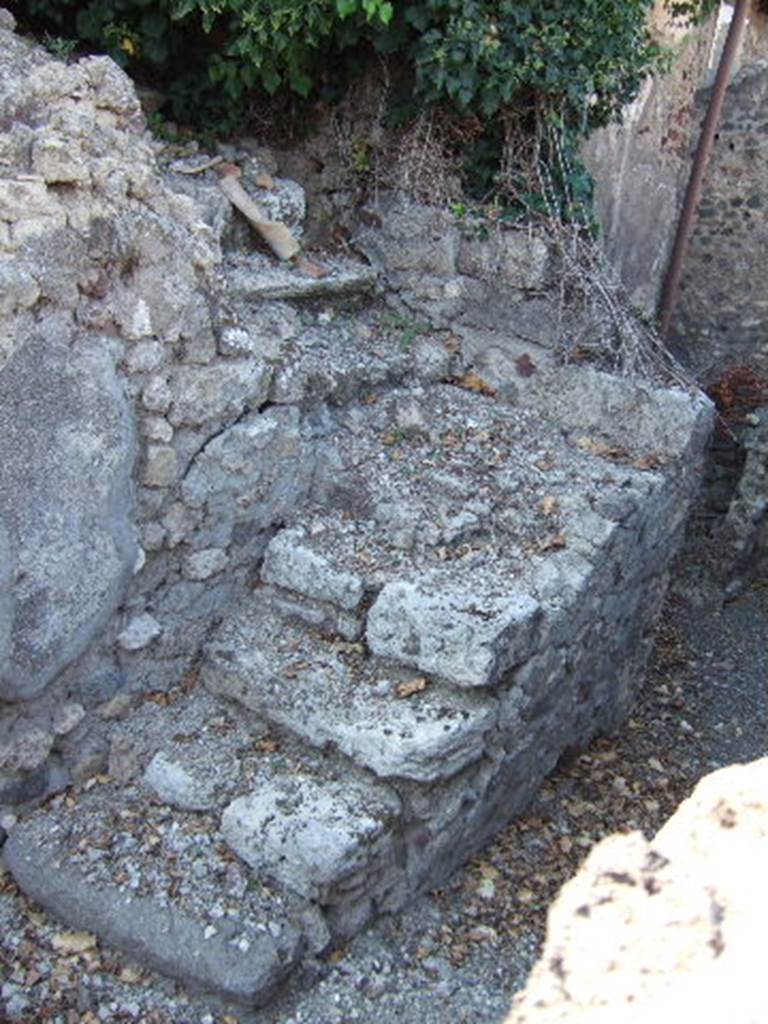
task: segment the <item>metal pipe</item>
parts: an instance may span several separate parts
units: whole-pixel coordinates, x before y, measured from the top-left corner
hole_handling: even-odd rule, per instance
[[[727,88],[730,82],[732,69],[738,49],[742,39],[749,9],[749,0],[736,0],[726,40],[720,60],[707,111],[703,123],[686,191],[681,214],[659,305],[659,330],[663,339],[667,336],[678,295],[684,258],[696,221],[704,176],[708,166]]]

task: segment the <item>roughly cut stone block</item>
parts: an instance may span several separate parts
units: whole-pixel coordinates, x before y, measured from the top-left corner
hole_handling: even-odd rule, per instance
[[[262,361],[252,358],[204,366],[193,365],[179,367],[175,372],[172,385],[173,401],[167,417],[173,426],[202,424],[211,421],[228,421],[241,414],[244,410],[260,406],[267,397],[270,377],[269,368]]]
[[[54,742],[54,736],[48,731],[36,725],[24,726],[22,723],[18,729],[11,728],[10,734],[0,745],[0,770],[12,773],[33,771],[41,766],[49,756]]]
[[[210,692],[236,699],[268,720],[283,725],[315,747],[332,746],[382,778],[401,777],[424,781],[446,778],[483,756],[486,736],[496,723],[497,702],[470,693],[451,693],[433,683],[412,699],[399,699],[389,685],[384,695],[376,691],[384,670],[371,666],[361,653],[344,649],[270,614],[257,597],[249,605],[245,605],[224,624],[207,648],[202,670],[203,681]]]
[[[160,751],[152,759],[144,773],[144,782],[164,802],[183,810],[201,811],[213,808],[216,804],[215,780],[197,778],[184,766],[168,757],[164,752]]]
[[[134,617],[118,635],[118,643],[124,650],[135,651],[145,648],[162,634],[162,627],[152,615],[146,613]]]
[[[228,843],[251,866],[270,875],[299,895],[323,904],[339,900],[338,887],[348,890],[362,885],[386,865],[393,871],[395,858],[392,837],[383,818],[387,809],[376,803],[373,794],[351,785],[317,781],[309,777],[298,776],[260,789],[230,803],[222,817],[222,831]]]
[[[49,136],[36,141],[32,148],[32,164],[35,171],[49,184],[72,184],[82,186],[88,184],[91,179],[87,161],[82,153],[73,148],[71,138]]]
[[[16,309],[31,308],[40,297],[40,287],[29,268],[19,262],[0,260],[0,314],[6,315]]]
[[[189,555],[185,557],[183,567],[184,575],[191,580],[205,580],[223,571],[229,561],[225,550],[218,548],[207,548]]]
[[[0,464],[3,468],[3,484],[0,490],[0,531],[8,540],[0,546],[0,579],[7,574],[13,581],[8,599],[0,602],[0,697],[7,699],[29,698],[42,691],[52,678],[82,652],[118,606],[136,560],[138,550],[131,521],[132,493],[130,478],[135,452],[134,428],[123,390],[117,379],[109,349],[96,341],[72,349],[59,335],[29,337],[0,373]]]
[[[142,396],[142,404],[148,411],[159,413],[165,413],[169,409],[172,399],[172,392],[166,380],[159,375],[150,379],[143,391]]]
[[[178,455],[175,449],[169,445],[148,445],[142,477],[144,484],[149,487],[158,488],[168,487],[176,482],[178,475]]]
[[[54,733],[58,736],[65,736],[73,732],[84,718],[86,713],[84,708],[80,703],[74,702],[67,702],[59,707],[54,714],[52,721],[52,726]]]
[[[247,520],[254,529],[264,529],[288,515],[307,494],[312,478],[314,466],[313,454],[303,442],[300,432],[299,414],[296,408],[281,408],[250,416],[212,439],[195,458],[183,481],[182,491],[185,502],[193,508],[203,508],[221,522]]]
[[[493,685],[507,671],[530,655],[535,639],[535,628],[540,612],[539,603],[525,593],[495,599],[468,591],[440,589],[426,577],[416,582],[393,581],[383,588],[368,615],[366,637],[373,653],[410,665],[464,687]]]
[[[302,529],[282,530],[270,543],[266,549],[261,574],[262,580],[317,600],[328,602],[348,611],[353,611],[358,608],[364,593],[364,581],[355,574],[336,570],[323,558],[301,543],[305,535]]]

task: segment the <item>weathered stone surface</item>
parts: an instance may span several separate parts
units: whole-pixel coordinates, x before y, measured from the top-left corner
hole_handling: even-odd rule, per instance
[[[254,253],[245,260],[230,260],[226,269],[228,287],[232,295],[252,301],[274,299],[306,299],[370,293],[376,282],[376,275],[373,270],[357,262],[335,258],[323,264],[331,271],[329,275],[318,279],[302,273],[297,269],[276,264],[274,259]]]
[[[755,114],[763,109],[768,97],[768,61],[763,40],[761,58],[744,64],[734,77],[726,92],[720,124],[682,273],[680,292],[670,330],[670,344],[699,380],[713,380],[727,367],[747,364],[768,376],[768,344],[766,340],[768,312],[761,286],[763,266],[759,256],[768,238],[768,172],[761,156],[765,142],[765,122]],[[696,119],[703,117],[709,95],[702,89],[693,110]]]
[[[281,343],[295,338],[301,329],[301,322],[297,311],[286,302],[263,302],[248,309],[247,326],[228,326],[223,328],[219,340],[219,348],[223,355],[232,356],[260,355],[266,357],[278,356]]]
[[[209,923],[194,911],[150,896],[138,895],[105,878],[96,882],[89,877],[88,865],[75,865],[53,822],[43,815],[15,827],[4,847],[4,857],[18,883],[29,896],[59,918],[68,921],[72,927],[96,931],[102,939],[158,971],[184,982],[191,990],[215,992],[227,998],[255,1005],[265,1002],[278,982],[283,979],[297,958],[300,948],[300,933],[287,923],[278,906],[262,908],[261,931],[250,925],[238,942],[236,929]],[[169,884],[168,865],[156,849],[150,874]],[[92,829],[99,822],[87,822]]]
[[[161,635],[162,628],[158,621],[151,615],[147,613],[133,617],[118,635],[118,643],[125,651],[136,651],[145,648]]]
[[[53,716],[52,723],[53,732],[60,737],[66,736],[74,731],[81,722],[85,716],[85,710],[81,704],[76,702],[67,702],[56,709]]]
[[[295,776],[236,799],[226,809],[222,817],[222,831],[229,845],[252,867],[274,877],[299,895],[323,904],[339,902],[339,889],[366,888],[366,878],[375,886],[374,875],[383,871],[396,872],[393,838],[386,826],[387,812],[394,813],[371,790],[365,791],[355,786],[318,781],[310,777]]]
[[[142,475],[142,481],[147,487],[160,488],[170,487],[177,481],[179,473],[179,461],[176,449],[169,445],[151,445],[147,447]]]
[[[399,194],[381,195],[368,210],[369,215],[355,236],[355,243],[415,318],[453,331],[460,327],[489,330],[496,333],[495,343],[503,346],[507,339],[520,337],[529,342],[545,344],[553,342],[552,329],[557,320],[557,298],[551,294],[552,271],[557,262],[548,242],[533,230],[490,228],[488,238],[479,240],[447,210],[419,204]]]
[[[10,773],[0,772],[0,805],[9,806],[17,806],[40,801],[53,794],[59,793],[71,783],[70,772],[57,756],[53,755],[35,769],[26,772]]]
[[[54,738],[52,733],[38,725],[28,723],[23,720],[3,730],[4,735],[0,741],[0,771],[14,773],[34,771],[44,764],[53,746]]]
[[[504,231],[496,228],[489,239],[462,237],[458,253],[457,272],[473,278],[498,281],[500,286],[526,290],[540,290],[549,283],[552,258],[549,248],[545,241],[534,232],[526,229]]]
[[[538,603],[530,595],[522,594],[491,598],[471,590],[445,589],[427,576],[415,582],[397,581],[389,583],[382,589],[368,615],[366,637],[373,653],[414,667],[445,679],[459,686],[487,686],[496,682],[511,668],[527,659],[535,643],[535,627],[540,611]]]
[[[158,375],[150,379],[144,389],[142,396],[142,403],[145,409],[152,412],[159,413],[166,413],[171,405],[172,399],[172,393],[167,381]]]
[[[215,780],[197,777],[186,767],[161,751],[154,755],[144,773],[144,782],[156,795],[159,799],[182,810],[200,811],[214,808],[216,803]]]
[[[743,429],[743,444],[746,454],[744,466],[734,495],[729,505],[724,526],[724,534],[733,551],[732,579],[729,584],[730,592],[735,592],[758,571],[768,552],[768,409],[762,409],[759,415],[753,414],[749,425]]]
[[[268,409],[262,414],[254,414],[212,439],[194,460],[183,481],[182,492],[185,502],[193,508],[203,508],[208,515],[217,516],[223,523],[247,519],[255,529],[263,529],[282,518],[302,500],[310,485],[313,469],[312,453],[304,444],[299,430],[300,418],[296,408]]]
[[[234,419],[248,409],[257,409],[267,397],[270,375],[268,367],[260,360],[250,359],[225,362],[214,366],[187,366],[176,369],[171,387],[173,396],[168,418],[173,426],[202,424],[210,421],[223,422]]]
[[[576,445],[585,436],[593,442],[618,445],[638,456],[656,456],[661,466],[692,451],[702,452],[712,427],[713,406],[701,392],[679,388],[663,388],[639,381],[632,381],[603,372],[585,369],[573,375],[562,368],[548,367],[529,378],[525,383],[524,403],[549,415],[571,432]]]
[[[596,1024],[608,1020],[617,1024],[640,1024],[651,1019],[670,1020],[681,1015],[710,1022],[736,1015],[740,1021],[762,1021],[766,1004],[761,986],[754,983],[762,972],[762,945],[757,941],[768,909],[768,898],[761,880],[768,851],[768,758],[748,765],[733,766],[708,775],[650,842],[639,833],[612,836],[596,846],[575,878],[566,885],[550,911],[545,949],[523,992],[517,998],[506,1024],[545,1024],[562,1021]]]
[[[82,656],[24,718],[42,734],[0,764],[0,801],[36,799],[105,765],[124,785],[98,780],[78,796],[76,816],[55,800],[19,841],[34,864],[18,876],[53,909],[175,976],[257,1000],[296,955],[299,939],[263,945],[264,934],[281,935],[288,900],[314,951],[361,928],[376,906],[392,909],[447,870],[522,807],[563,750],[615,725],[630,708],[692,487],[709,414],[692,399],[555,366],[529,337],[555,342],[559,324],[549,316],[550,249],[537,234],[501,231],[486,244],[468,238],[446,213],[387,199],[374,268],[333,259],[319,282],[258,252],[218,266],[220,238],[252,245],[217,202],[192,198],[217,187],[213,171],[178,195],[162,178],[129,80],[105,58],[63,65],[13,39],[5,49],[0,26],[0,70],[9,59],[19,82],[0,82],[0,155],[9,171],[1,187],[0,369],[8,398],[47,425],[62,404],[36,371],[23,380],[6,375],[44,340],[78,400],[78,430],[33,435],[52,486],[41,494],[51,515],[39,533],[49,561],[60,557],[62,464],[80,467],[85,529],[128,527],[117,569],[91,548],[69,571],[76,581],[96,561],[108,582],[87,590],[96,607]],[[0,513],[0,660],[16,643],[17,537]],[[225,848],[217,814],[225,807],[232,844],[272,877],[268,907],[257,902],[261,886]],[[14,520],[28,527],[25,435],[14,450]],[[57,624],[61,655],[84,604],[78,591]],[[399,290],[396,313],[376,302],[378,267]],[[45,839],[63,872],[49,884],[37,845]],[[203,640],[208,640],[200,690],[192,667]],[[118,471],[103,450],[113,437],[122,460]],[[133,465],[133,416],[142,430]],[[73,437],[80,459],[61,459]],[[129,475],[135,480],[135,545]],[[24,417],[6,415],[12,432]],[[522,355],[535,369],[521,376]]]
[[[269,544],[265,552],[261,573],[262,580],[317,600],[328,602],[348,611],[357,609],[364,595],[364,583],[360,577],[352,573],[336,571],[325,559],[301,544],[306,532],[300,529],[281,531]]]
[[[664,73],[646,79],[634,101],[623,109],[621,121],[595,131],[583,147],[584,162],[595,181],[596,213],[602,229],[601,235],[606,254],[628,291],[630,300],[654,315],[690,169],[691,153],[701,121],[693,103],[697,92],[711,80],[718,55],[716,41],[718,18],[712,18],[694,28],[681,19],[672,17],[666,3],[656,0],[649,12],[654,38],[676,55],[673,65]]]
[[[494,700],[456,693],[432,685],[410,700],[399,699],[390,683],[384,693],[377,686],[385,677],[380,667],[367,665],[358,644],[339,647],[271,615],[258,596],[227,621],[207,647],[202,672],[203,681],[210,692],[235,699],[268,720],[286,727],[316,748],[331,745],[383,778],[402,777],[425,781],[447,777],[483,756],[486,735],[495,723],[497,709]],[[395,674],[396,679],[407,681],[409,677]]]
[[[87,647],[98,630],[113,614],[122,596],[138,552],[131,523],[131,475],[135,453],[135,437],[129,409],[113,368],[110,352],[96,340],[73,351],[58,338],[42,335],[28,339],[0,373],[0,460],[5,478],[0,493],[0,515],[10,560],[3,573],[14,581],[9,600],[6,596],[6,647],[0,651],[0,695],[6,699],[32,697]]]
[[[185,556],[183,567],[184,575],[191,580],[206,580],[226,569],[228,557],[224,550],[220,548],[208,548]]]

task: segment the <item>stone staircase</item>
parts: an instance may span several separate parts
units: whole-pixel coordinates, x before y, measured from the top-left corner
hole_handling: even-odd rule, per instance
[[[544,352],[535,353],[540,372],[520,385],[514,405],[466,371],[438,333],[387,348],[366,311],[356,319],[331,303],[367,302],[376,283],[369,269],[341,262],[331,276],[315,283],[255,257],[233,260],[226,269],[229,297],[241,316],[221,337],[234,355],[250,346],[249,317],[273,317],[277,360],[266,404],[301,408],[306,430],[308,481],[284,502],[284,516],[254,571],[251,595],[222,618],[202,652],[198,669],[161,700],[141,694],[114,713],[111,771],[63,794],[12,830],[4,855],[22,889],[59,917],[193,988],[252,1005],[264,1004],[291,970],[353,935],[376,913],[393,911],[446,874],[522,809],[561,755],[622,721],[637,689],[695,479],[691,458],[706,430],[708,410],[683,392],[655,391],[589,371],[551,367]],[[205,494],[205,475],[190,473],[184,487]],[[659,451],[659,421],[676,424]]]

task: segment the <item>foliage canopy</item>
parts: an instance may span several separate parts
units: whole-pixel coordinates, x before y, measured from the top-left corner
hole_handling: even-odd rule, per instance
[[[552,126],[573,142],[618,116],[623,105],[633,98],[646,75],[657,67],[664,54],[649,32],[648,21],[652,0],[319,0],[15,0],[15,13],[33,27],[77,42],[85,48],[106,50],[137,76],[158,83],[170,97],[173,115],[184,122],[207,121],[231,129],[246,96],[257,90],[270,95],[283,88],[305,97],[328,96],[348,84],[352,68],[364,66],[374,52],[391,55],[410,78],[410,115],[436,105],[460,117],[474,118],[487,127],[485,144],[500,160],[498,120],[513,112],[519,124]],[[691,20],[708,13],[715,0],[667,0],[672,12]]]

